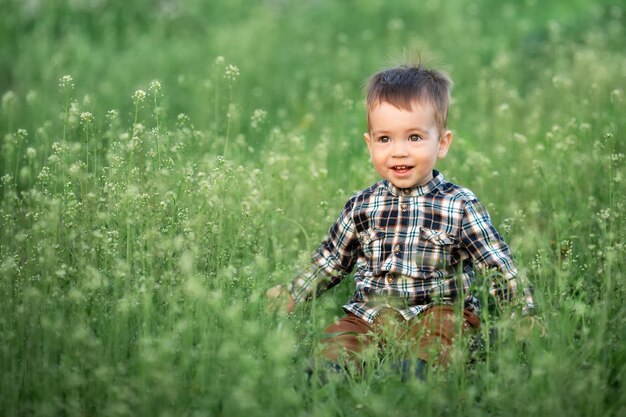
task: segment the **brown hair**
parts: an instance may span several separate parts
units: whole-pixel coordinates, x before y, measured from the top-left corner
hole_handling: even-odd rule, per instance
[[[367,82],[364,89],[366,95],[367,115],[367,125],[370,129],[369,114],[372,109],[383,102],[387,102],[398,108],[405,110],[411,110],[414,101],[422,102],[426,101],[431,103],[434,107],[436,124],[441,134],[446,127],[452,81],[448,74],[440,70],[426,68],[418,62],[410,65],[405,64],[392,68],[382,70],[372,75]]]

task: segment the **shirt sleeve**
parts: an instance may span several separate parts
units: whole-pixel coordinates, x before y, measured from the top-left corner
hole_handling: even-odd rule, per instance
[[[352,271],[358,256],[359,246],[355,227],[352,215],[353,200],[351,199],[345,206],[339,217],[330,229],[327,237],[313,254],[311,264],[294,278],[288,290],[297,304],[310,298],[314,292],[318,295],[338,284],[342,279]]]
[[[461,231],[463,245],[469,253],[474,263],[475,268],[479,271],[486,272],[491,278],[490,294],[494,296],[501,301],[521,304],[522,315],[528,315],[535,312],[536,307],[533,297],[533,289],[524,275],[518,272],[514,264],[509,248],[492,224],[489,214],[482,204],[475,198],[465,204],[463,221]]]

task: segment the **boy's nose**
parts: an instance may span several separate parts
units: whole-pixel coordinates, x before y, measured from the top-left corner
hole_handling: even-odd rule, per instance
[[[406,143],[403,141],[398,141],[393,144],[392,152],[392,156],[397,157],[403,157],[408,155]]]

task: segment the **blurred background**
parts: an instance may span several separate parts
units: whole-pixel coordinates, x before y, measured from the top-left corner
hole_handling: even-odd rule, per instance
[[[286,124],[304,123],[306,113],[321,117],[315,124],[333,126],[333,117],[350,118],[348,125],[362,129],[363,118],[346,111],[338,97],[360,100],[360,86],[368,75],[405,53],[419,52],[450,70],[458,88],[455,92],[459,109],[481,108],[482,87],[497,78],[522,97],[529,93],[540,79],[556,76],[561,68],[570,66],[577,47],[607,52],[624,51],[624,2],[616,0],[526,1],[462,0],[393,1],[371,0],[341,2],[324,0],[201,1],[197,0],[2,0],[0,23],[0,92],[13,91],[24,98],[30,91],[40,105],[27,112],[15,112],[14,124],[25,128],[55,117],[54,100],[59,100],[58,79],[68,73],[75,79],[77,98],[90,97],[88,107],[96,117],[113,108],[121,108],[126,116],[132,104],[128,94],[156,79],[164,84],[170,114],[187,113],[198,128],[209,127],[212,120],[216,57],[221,56],[241,70],[233,96],[245,115],[257,108],[268,109],[272,120],[282,115]],[[453,111],[455,125],[462,127],[478,122]],[[600,58],[587,71],[601,71],[605,64]],[[478,118],[489,116],[479,112]]]
[[[162,124],[174,126],[182,112],[196,129],[208,131],[214,142],[235,131],[256,151],[245,154],[245,159],[258,159],[273,127],[300,132],[309,151],[325,131],[344,141],[341,155],[364,157],[361,139],[364,126],[361,87],[368,75],[407,56],[423,55],[430,64],[447,69],[456,83],[449,124],[459,139],[470,139],[457,156],[466,158],[465,150],[491,148],[494,138],[517,133],[525,137],[539,137],[562,118],[597,116],[595,127],[606,125],[605,115],[579,104],[602,105],[589,98],[591,93],[608,98],[613,90],[622,92],[625,13],[623,0],[520,1],[464,0],[393,1],[371,0],[338,2],[325,0],[202,1],[198,0],[2,0],[0,23],[0,90],[4,95],[0,132],[14,134],[19,128],[29,132],[24,144],[37,142],[45,135],[48,148],[65,119],[63,108],[70,106],[75,120],[83,111],[93,114],[95,131],[104,131],[108,111],[115,110],[123,122],[131,123],[136,116],[132,93],[138,89],[148,90],[150,82],[157,79],[163,87],[158,107]],[[0,172],[20,172],[13,157],[0,161]],[[58,85],[64,75],[73,77],[71,98]],[[253,129],[250,121],[256,110],[264,120]],[[232,65],[237,76],[225,79],[225,69]],[[545,111],[559,107],[553,116]],[[222,151],[205,148],[200,153]],[[43,162],[46,150],[37,154]],[[81,133],[78,121],[73,132]],[[139,117],[151,116],[146,110]]]

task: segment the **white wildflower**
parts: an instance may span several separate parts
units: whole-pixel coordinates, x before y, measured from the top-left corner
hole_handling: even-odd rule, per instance
[[[264,110],[260,109],[255,109],[252,114],[250,123],[251,127],[256,129],[262,125],[266,118],[267,114],[268,113]]]
[[[623,97],[623,91],[620,89],[615,89],[611,91],[610,96],[611,102],[621,102]]]
[[[43,167],[42,167],[40,172],[37,177],[38,180],[42,182],[44,182],[51,178],[51,172],[49,167],[45,166]]]
[[[238,76],[239,76],[240,72],[238,67],[231,64],[230,64],[226,66],[224,74],[224,78],[231,81],[235,81]]]
[[[181,126],[187,125],[190,121],[190,120],[189,116],[183,113],[179,113],[177,117],[178,124]]]
[[[68,169],[70,174],[75,175],[79,174],[83,165],[84,164],[80,161],[73,163]]]
[[[610,209],[602,209],[598,214],[598,215],[602,220],[606,220],[610,218],[611,217],[611,213]]]
[[[136,123],[134,124],[133,125],[133,131],[135,135],[137,135],[142,134],[145,130],[145,126],[141,123]]]
[[[74,88],[74,84],[73,77],[70,75],[63,75],[59,80],[59,87],[64,90],[71,90]]]
[[[112,109],[107,112],[106,117],[110,121],[112,121],[118,118],[119,114],[118,110]]]
[[[91,112],[82,112],[80,116],[81,123],[82,123],[85,125],[90,125],[93,121],[93,116]]]
[[[73,115],[78,115],[79,111],[79,106],[77,101],[73,100],[70,104],[70,110],[69,108],[70,116],[71,117],[75,116]]]
[[[20,128],[21,129],[18,129],[16,134],[18,139],[22,139],[21,140],[25,139],[28,135],[28,131],[24,129]]]
[[[130,151],[131,151],[135,150],[140,144],[140,140],[139,137],[135,136],[134,136],[128,141],[127,145],[127,149]]]
[[[522,134],[518,133],[514,133],[513,136],[514,139],[517,143],[522,144],[526,144],[527,142],[527,137]]]
[[[228,118],[234,120],[239,120],[240,113],[241,113],[240,109],[238,105],[234,103],[230,103],[228,106],[227,115]]]
[[[2,108],[4,109],[8,108],[13,105],[13,104],[16,100],[17,96],[16,95],[13,91],[8,91],[3,95],[2,100]]]
[[[133,99],[136,103],[143,102],[146,96],[146,92],[143,90],[139,89],[135,91],[132,97]]]
[[[152,81],[151,81],[149,89],[152,94],[154,94],[158,93],[161,89],[161,84],[158,80],[154,80]]]

